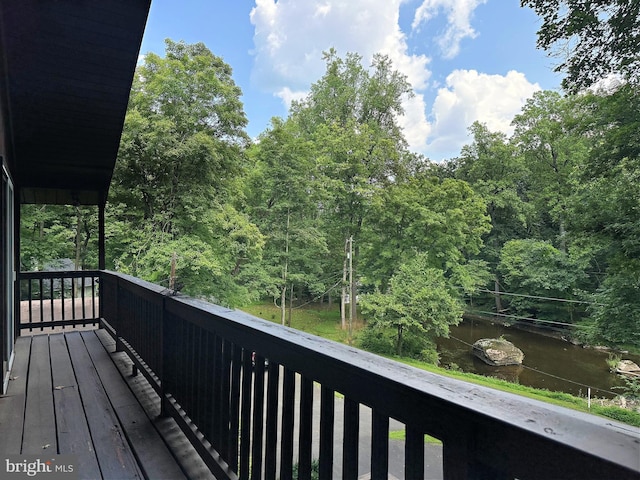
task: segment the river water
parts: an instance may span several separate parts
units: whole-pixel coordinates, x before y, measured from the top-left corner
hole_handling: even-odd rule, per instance
[[[624,380],[618,375],[610,373],[606,361],[609,357],[609,353],[595,349],[585,348],[554,338],[492,322],[489,320],[465,319],[461,324],[450,329],[450,338],[437,340],[442,367],[455,363],[462,371],[500,378],[532,387],[565,392],[585,397],[590,386],[592,397],[612,397],[622,392],[614,387],[624,386]],[[469,345],[481,338],[495,338],[502,336],[522,350],[525,356],[522,366],[492,367],[472,355],[472,349]],[[640,365],[640,357],[623,353],[622,358],[629,359]]]

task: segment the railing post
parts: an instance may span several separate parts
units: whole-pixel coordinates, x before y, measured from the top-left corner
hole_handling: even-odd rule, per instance
[[[102,198],[98,207],[98,226],[99,230],[98,235],[98,248],[99,264],[98,266],[99,270],[105,270],[106,266],[105,243],[105,200]]]
[[[106,320],[104,316],[104,303],[105,305],[104,296],[105,273],[101,270],[98,276],[98,282],[99,286],[98,291],[98,318]],[[91,297],[93,298],[92,303],[94,315],[95,317],[95,294]],[[95,276],[92,280],[92,292],[95,287],[93,286],[95,282]],[[83,276],[83,295],[84,293],[84,278]]]
[[[116,313],[113,322],[112,326],[115,330],[116,346],[116,352],[126,351],[120,339],[121,331],[118,324],[123,321],[120,302],[120,278],[116,276],[115,287],[115,296],[114,294],[115,302],[115,306],[114,310]]]

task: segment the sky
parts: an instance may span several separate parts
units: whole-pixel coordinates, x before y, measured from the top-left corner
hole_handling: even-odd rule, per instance
[[[249,121],[247,131],[253,139],[265,130],[274,116],[286,117],[291,100],[305,97],[312,84],[321,78],[325,70],[322,52],[334,47],[341,57],[350,51],[360,54],[367,66],[375,53],[385,54],[392,60],[394,68],[406,75],[416,95],[404,101],[405,114],[399,120],[411,150],[437,162],[458,156],[463,145],[470,143],[468,128],[475,120],[485,123],[491,131],[513,132],[510,122],[534,92],[541,90],[560,90],[561,75],[552,70],[558,61],[536,47],[536,33],[540,25],[539,19],[530,9],[521,7],[518,0],[182,0],[153,0],[141,49],[141,55],[151,52],[164,56],[164,38],[191,43],[201,42],[232,67],[234,81],[241,88],[245,112]]]

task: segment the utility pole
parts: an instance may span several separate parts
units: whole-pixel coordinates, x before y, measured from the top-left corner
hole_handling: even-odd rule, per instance
[[[341,326],[342,330],[346,330],[346,313],[347,277],[348,273],[347,266],[348,268],[349,245],[349,237],[345,241],[345,254],[343,264],[342,286],[341,293],[341,303],[340,307],[341,315]]]
[[[353,321],[355,317],[356,302],[355,293],[355,288],[353,272],[353,236],[349,236],[349,253],[348,257],[349,261],[349,274],[350,296],[350,310],[349,321],[348,342],[350,346],[352,342]]]
[[[176,292],[175,290],[176,286],[176,266],[177,254],[175,251],[172,256],[171,262],[171,266],[169,282],[169,291],[170,289],[172,295],[177,293]]]

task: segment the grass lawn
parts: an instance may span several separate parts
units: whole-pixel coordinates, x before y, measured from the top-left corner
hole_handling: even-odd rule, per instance
[[[297,309],[293,308],[291,327],[305,332],[338,342],[343,343],[347,342],[348,335],[347,331],[341,329],[339,308],[320,307],[315,305]],[[263,319],[277,323],[281,321],[281,310],[272,303],[259,303],[240,308],[243,311]]]
[[[640,427],[640,413],[613,406],[606,406],[598,405],[598,399],[592,399],[590,410],[586,398],[578,397],[562,392],[557,392],[532,388],[498,379],[470,373],[454,371],[438,367],[434,365],[407,358],[389,357],[390,359],[404,363],[420,369],[477,384],[521,395],[526,397],[543,401],[564,407],[612,418],[621,422]],[[330,308],[312,305],[293,310],[292,323],[293,328],[341,343],[347,343],[348,336],[347,331],[341,329],[339,307]],[[241,310],[258,317],[273,322],[280,323],[280,309],[271,303],[261,303],[242,307]],[[353,329],[357,340],[357,332],[362,328],[362,324],[356,324]]]

